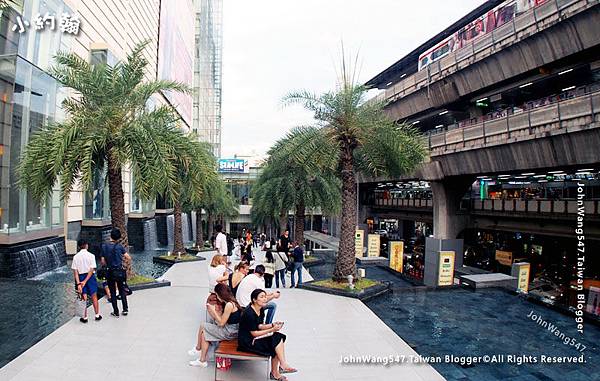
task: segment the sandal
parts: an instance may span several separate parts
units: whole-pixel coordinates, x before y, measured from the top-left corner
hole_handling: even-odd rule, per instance
[[[279,369],[280,373],[285,374],[294,373],[298,372],[298,370],[294,368],[285,368],[279,367]]]
[[[278,378],[275,378],[275,377],[271,371],[269,375],[270,376],[270,380],[283,381],[288,381],[287,377],[286,377],[282,375]]]

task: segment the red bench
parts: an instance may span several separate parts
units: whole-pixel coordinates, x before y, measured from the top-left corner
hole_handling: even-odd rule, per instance
[[[270,365],[269,363],[270,357],[260,355],[248,352],[238,351],[238,342],[236,338],[235,340],[221,341],[218,347],[215,352],[215,356],[223,358],[227,358],[235,360],[256,361],[266,361],[267,371],[266,379],[269,380],[270,370]],[[215,365],[215,380],[217,380],[217,369]]]

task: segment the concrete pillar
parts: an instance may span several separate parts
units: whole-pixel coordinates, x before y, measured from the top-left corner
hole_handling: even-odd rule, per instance
[[[433,213],[434,237],[440,239],[455,239],[461,231],[465,229],[468,223],[468,214],[458,214],[461,199],[475,179],[469,175],[468,177],[447,178],[442,181],[437,181],[431,182],[431,186],[433,195]]]

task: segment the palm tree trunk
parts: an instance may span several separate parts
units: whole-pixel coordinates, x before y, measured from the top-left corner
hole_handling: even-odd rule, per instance
[[[208,224],[207,232],[208,238],[212,240],[213,230],[214,227],[212,226],[214,225],[213,221],[214,217],[213,217],[212,213],[211,213],[207,211],[207,226]]]
[[[203,238],[202,219],[202,210],[201,208],[196,210],[196,245],[199,249],[203,248],[204,242]]]
[[[355,236],[357,212],[356,197],[356,183],[353,159],[352,148],[347,146],[342,149],[340,160],[342,183],[342,197],[341,228],[339,250],[337,255],[333,279],[337,281],[346,282],[348,275],[356,276],[355,251]]]
[[[112,157],[110,147],[108,150],[108,176],[109,194],[112,226],[119,229],[121,233],[121,238],[119,241],[127,250],[129,252],[127,228],[125,220],[124,194],[122,184],[122,171],[121,167],[117,165]],[[126,261],[125,266],[128,278],[132,278],[135,274],[132,267],[131,261]]]
[[[178,253],[185,254],[185,249],[183,241],[182,222],[182,208],[180,202],[176,201],[174,205],[174,246],[173,253],[174,255]]]
[[[279,216],[279,225],[280,231],[279,235],[281,235],[284,233],[287,228],[287,224],[288,214],[286,210],[285,212],[281,212]]]
[[[294,228],[295,226],[294,236],[294,240],[297,242],[299,246],[304,247],[304,238],[305,216],[305,206],[302,202],[297,205],[296,206],[295,219]]]

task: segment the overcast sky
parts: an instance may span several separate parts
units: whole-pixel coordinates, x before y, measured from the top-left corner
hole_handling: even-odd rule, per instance
[[[313,117],[299,106],[281,107],[281,98],[292,90],[305,89],[318,93],[332,90],[335,86],[341,58],[340,43],[343,39],[346,52],[359,53],[360,66],[359,81],[364,83],[391,65],[418,46],[485,1],[481,0],[263,0],[257,1],[237,0],[223,0],[223,58],[222,157],[231,157],[235,154],[264,154],[272,144],[294,126],[311,123]]]

